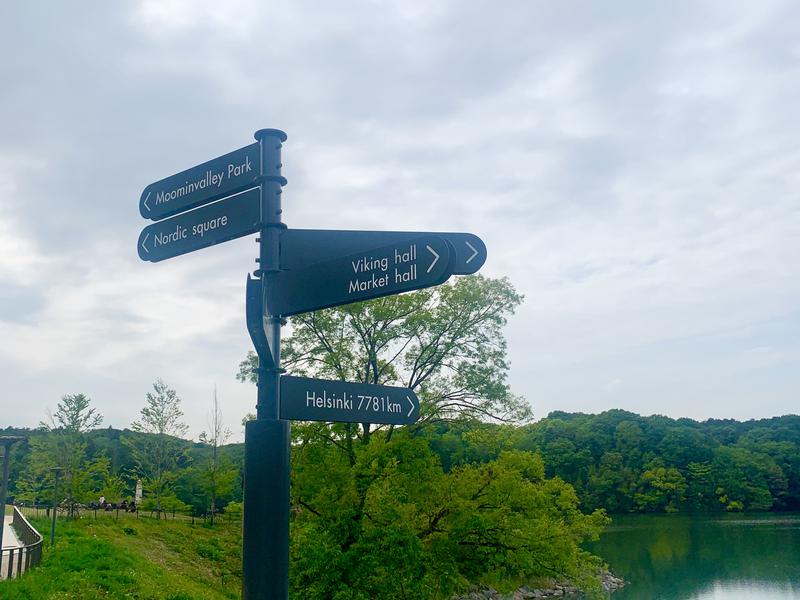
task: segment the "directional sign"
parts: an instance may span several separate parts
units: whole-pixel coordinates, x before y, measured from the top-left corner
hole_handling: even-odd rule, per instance
[[[257,232],[260,227],[260,191],[258,187],[249,190],[163,221],[147,226],[140,234],[137,246],[139,257],[144,261],[156,262]]]
[[[409,240],[424,235],[434,235],[445,239],[451,244],[455,251],[453,274],[464,275],[477,272],[484,263],[487,256],[486,246],[480,238],[469,233],[368,231],[287,229],[281,233],[281,268],[289,270],[301,269],[332,258],[367,251],[380,245]]]
[[[441,237],[429,235],[422,236],[319,263],[303,269],[268,274],[267,285],[267,309],[270,314],[287,316],[343,304],[347,304],[437,285],[445,282],[452,273],[452,252],[450,244]]]
[[[139,206],[141,215],[147,219],[158,220],[201,205],[253,186],[255,177],[260,173],[260,150],[258,142],[227,154],[151,184],[146,187],[142,193]]]
[[[419,417],[419,400],[411,389],[397,387],[354,383],[287,376],[282,376],[280,386],[280,419],[301,420],[393,424],[409,424],[417,421]]]

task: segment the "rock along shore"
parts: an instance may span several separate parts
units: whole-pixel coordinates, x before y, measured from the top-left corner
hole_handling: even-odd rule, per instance
[[[471,590],[465,594],[453,597],[453,600],[522,600],[542,598],[563,597],[578,595],[581,591],[572,585],[561,583],[555,583],[547,588],[531,588],[527,585],[519,588],[511,594],[503,594],[490,587],[480,588]],[[615,576],[609,572],[605,572],[602,576],[602,587],[607,592],[612,592],[624,586],[626,581]]]

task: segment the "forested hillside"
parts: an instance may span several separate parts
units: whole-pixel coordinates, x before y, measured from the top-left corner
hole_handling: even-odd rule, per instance
[[[644,417],[618,409],[595,415],[556,412],[533,424],[517,427],[476,422],[430,426],[417,434],[427,440],[446,472],[463,465],[487,463],[498,458],[502,450],[525,450],[541,455],[547,477],[559,477],[574,487],[585,511],[603,507],[609,512],[716,511],[753,510],[800,511],[800,416],[792,415],[744,422],[714,419],[703,422],[659,416]],[[209,495],[199,467],[208,461],[213,447],[207,444],[176,440],[181,449],[174,479],[174,494],[165,505],[204,514],[209,508]],[[103,456],[111,473],[123,475],[122,497],[133,496],[132,483],[137,464],[130,448],[148,434],[109,428],[91,431],[85,435],[87,463]],[[30,486],[31,444],[54,433],[41,430],[5,428],[3,435],[29,435],[29,441],[16,447],[11,465],[10,497],[40,503],[49,497],[46,482],[38,495]],[[225,464],[234,471],[233,482],[217,500],[222,508],[230,501],[241,502],[242,444],[232,444],[219,448]],[[85,495],[87,502],[102,490],[102,482]]]
[[[611,410],[598,415],[574,414],[555,412],[537,423],[520,427],[483,426],[461,429],[442,426],[430,440],[444,464],[451,466],[477,460],[487,460],[498,451],[480,440],[491,429],[497,429],[505,446],[535,452],[543,456],[547,477],[559,477],[574,486],[585,510],[604,508],[612,512],[735,511],[800,510],[800,416],[793,415],[745,422],[712,419],[704,422],[660,416],[644,417],[621,410]]]

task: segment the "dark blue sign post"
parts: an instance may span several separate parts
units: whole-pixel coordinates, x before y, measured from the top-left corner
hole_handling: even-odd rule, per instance
[[[287,134],[276,129],[263,129],[255,133],[255,143],[149,185],[142,192],[139,206],[142,216],[157,222],[145,227],[138,238],[137,251],[142,260],[154,263],[253,233],[260,233],[258,267],[255,278],[248,276],[246,291],[246,324],[259,358],[257,418],[245,425],[245,438],[242,596],[244,600],[288,600],[290,420],[315,420],[403,425],[415,422],[420,414],[419,400],[412,390],[398,387],[281,376],[280,359],[281,326],[284,317],[442,284],[453,274],[474,274],[486,260],[486,246],[477,236],[467,233],[444,233],[288,230],[281,220],[281,193],[286,181],[281,174],[281,148]]]
[[[243,540],[243,585],[242,596],[244,600],[288,599],[289,522],[290,500],[289,496],[290,422],[280,418],[279,409],[281,317],[267,308],[263,315],[264,341],[259,334],[251,337],[259,355],[269,355],[269,362],[259,360],[258,375],[257,419],[246,423],[245,442]],[[279,272],[279,233],[284,226],[281,221],[281,193],[286,181],[281,175],[281,148],[287,134],[278,130],[264,129],[255,134],[261,149],[261,168],[258,176],[261,198],[260,262],[261,298],[263,302],[269,279]]]

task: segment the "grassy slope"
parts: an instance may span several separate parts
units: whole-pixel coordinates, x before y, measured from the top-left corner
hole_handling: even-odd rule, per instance
[[[88,518],[59,521],[55,548],[46,545],[42,564],[19,579],[0,583],[0,597],[4,600],[91,600],[100,598],[154,600],[213,600],[240,598],[240,529],[236,526],[218,525],[213,529],[178,521],[157,521],[149,519],[121,519],[117,522],[110,518]],[[49,523],[44,519],[33,519],[34,526],[42,533],[49,532]]]

